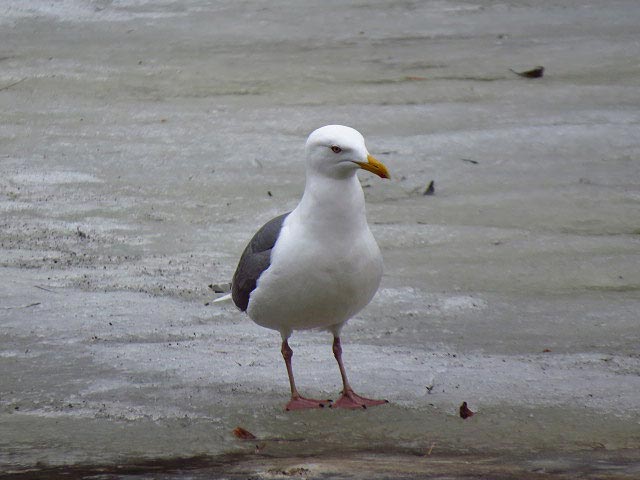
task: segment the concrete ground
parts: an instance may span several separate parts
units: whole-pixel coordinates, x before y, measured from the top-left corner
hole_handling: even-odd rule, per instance
[[[640,129],[640,4],[632,0],[595,1],[263,2],[25,0],[3,3],[0,17],[0,478],[519,478],[638,478],[640,474]],[[256,326],[230,304],[210,303],[217,295],[207,286],[229,282],[244,244],[264,221],[295,206],[304,186],[303,144],[310,131],[329,122],[351,125],[364,133],[369,150],[391,169],[391,182],[362,173],[370,223],[385,257],[385,275],[378,296],[343,331],[345,362],[355,388],[367,396],[387,398],[391,404],[362,411],[283,412],[288,389],[277,333]],[[341,387],[326,332],[300,332],[291,341],[299,386],[305,394],[335,398]],[[538,65],[546,67],[542,79],[515,75]],[[476,414],[463,421],[457,411],[464,400]],[[241,441],[232,432],[240,426],[258,438]],[[435,195],[422,194],[433,180]]]

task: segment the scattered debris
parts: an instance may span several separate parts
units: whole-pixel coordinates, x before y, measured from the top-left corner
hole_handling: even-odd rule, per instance
[[[268,473],[277,475],[290,476],[305,476],[311,473],[309,469],[302,467],[296,467],[286,470],[276,469],[272,469],[268,470]]]
[[[436,194],[435,193],[435,182],[433,179],[428,185],[424,192],[423,193],[424,196],[428,196]]]
[[[273,195],[271,191],[267,191],[267,193],[269,197],[273,197]]]
[[[510,71],[519,76],[526,78],[539,78],[543,77],[544,71],[544,67],[542,66],[538,66],[530,70],[519,72],[515,71],[511,68]]]
[[[209,284],[208,287],[210,289],[215,293],[229,293],[231,290],[231,284],[229,283],[223,283],[221,284]]]
[[[76,232],[79,238],[84,239],[88,238],[88,235],[80,229],[80,226],[77,226],[77,230]]]
[[[460,407],[459,412],[460,416],[462,419],[466,419],[469,417],[473,416],[475,413],[468,408],[467,403],[465,400]]]
[[[410,81],[423,81],[428,80],[428,78],[423,76],[407,76],[406,75],[405,80]]]
[[[547,348],[546,347],[543,351],[543,353],[547,353],[551,352],[551,349]]]
[[[479,164],[479,162],[475,160],[464,158],[460,159],[464,162],[470,163],[475,165]]]
[[[257,438],[256,436],[247,430],[241,427],[236,427],[233,431],[234,436],[237,438],[244,440],[253,440]]]

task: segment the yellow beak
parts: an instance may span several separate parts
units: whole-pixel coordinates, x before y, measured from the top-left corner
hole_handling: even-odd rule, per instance
[[[361,168],[377,175],[382,178],[390,179],[390,175],[385,165],[369,154],[367,157],[368,163],[360,162],[356,162],[359,166]]]

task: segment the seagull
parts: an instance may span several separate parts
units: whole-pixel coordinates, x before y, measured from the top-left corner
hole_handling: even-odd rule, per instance
[[[355,173],[361,168],[384,178],[390,178],[387,167],[368,153],[363,136],[355,129],[339,125],[328,125],[313,131],[305,144],[306,164],[306,185],[301,199],[295,210],[273,218],[260,228],[245,248],[233,277],[231,295],[235,305],[259,325],[280,332],[282,340],[281,351],[287,370],[291,394],[285,410],[300,410],[329,406],[333,408],[363,408],[383,404],[388,401],[365,398],[355,393],[349,383],[343,363],[340,333],[346,322],[369,303],[379,287],[383,270],[381,252],[367,224],[363,191]],[[333,333],[333,352],[339,368],[343,385],[341,396],[336,402],[306,398],[300,395],[296,387],[292,366],[293,352],[288,343],[293,330],[324,329]]]

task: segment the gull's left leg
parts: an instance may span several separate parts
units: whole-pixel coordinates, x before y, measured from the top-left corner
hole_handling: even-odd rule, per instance
[[[334,336],[333,348],[333,352],[338,364],[343,383],[343,389],[341,397],[335,402],[331,404],[331,408],[366,408],[370,406],[374,406],[388,403],[388,400],[377,400],[365,398],[356,394],[351,387],[348,381],[342,360],[342,350],[339,336]]]

